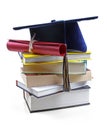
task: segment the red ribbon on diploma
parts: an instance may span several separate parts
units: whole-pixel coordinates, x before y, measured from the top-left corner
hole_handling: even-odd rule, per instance
[[[62,43],[46,42],[37,41],[33,41],[31,52],[33,53],[40,54],[52,55],[61,56],[65,56],[66,52],[66,44]],[[29,46],[30,48],[29,44],[30,46],[30,41],[24,40],[10,40],[7,42],[7,46],[8,50],[12,51],[23,52],[29,52]]]

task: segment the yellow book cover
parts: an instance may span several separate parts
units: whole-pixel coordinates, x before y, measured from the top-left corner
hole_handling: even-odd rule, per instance
[[[38,62],[34,63],[27,63],[23,64],[22,72],[27,73],[49,73],[54,74],[52,73],[57,74],[62,74],[63,72],[63,62],[59,61],[55,62],[46,62],[36,63]],[[69,72],[69,74],[81,74],[86,73],[86,61],[75,61],[71,62],[72,61],[68,62]]]
[[[73,52],[69,52],[68,51],[67,56],[69,60],[90,60],[91,59],[90,55],[91,57],[91,52],[90,51],[84,52],[77,52],[73,51],[75,52],[71,51]]]
[[[60,61],[56,61],[44,62],[33,62],[25,63],[24,61],[23,65],[27,65],[25,66],[29,65],[27,66],[32,65],[48,65],[59,64],[63,64],[63,60],[58,60]],[[68,63],[77,63],[78,64],[79,63],[83,63],[87,61],[85,60],[68,60]]]
[[[63,56],[55,56],[45,55],[41,55],[30,53],[22,53],[22,62],[24,63],[39,62],[52,62],[59,61],[57,62],[61,61],[62,63],[63,59]],[[67,55],[68,60],[70,61],[73,60],[71,61],[78,60],[89,60],[90,58],[91,52],[89,51],[85,52],[68,52]]]
[[[61,62],[63,60],[63,56],[57,56],[45,55],[41,55],[30,53],[22,53],[22,60],[24,63],[35,62],[45,62],[58,61],[60,60]]]

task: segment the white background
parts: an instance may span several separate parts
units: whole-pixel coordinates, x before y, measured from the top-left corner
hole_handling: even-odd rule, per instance
[[[104,0],[80,0],[82,1],[77,0],[71,1],[73,0],[52,0],[54,1],[48,0],[1,0],[0,3],[0,129],[9,130],[14,130],[14,129],[18,130],[23,129],[27,130],[38,129],[54,130],[57,129],[75,129],[75,130],[79,129],[84,130],[89,129],[87,130],[93,129],[102,130],[100,129],[107,130],[107,57],[107,45],[106,47],[107,41],[107,30],[106,1]],[[30,114],[23,99],[22,90],[21,90],[15,86],[15,80],[19,77],[20,73],[20,69],[21,63],[19,58],[16,52],[12,52],[8,51],[6,47],[6,43],[8,39],[30,39],[29,31],[27,30],[15,31],[11,29],[15,26],[28,25],[49,22],[53,19],[60,20],[65,20],[69,19],[86,17],[95,16],[96,14],[100,18],[96,20],[80,22],[79,24],[83,33],[84,38],[87,44],[88,48],[92,53],[91,58],[92,56],[92,61],[89,61],[88,67],[92,70],[93,77],[90,94],[90,99],[91,105],[87,106],[66,109],[54,111],[37,113]]]

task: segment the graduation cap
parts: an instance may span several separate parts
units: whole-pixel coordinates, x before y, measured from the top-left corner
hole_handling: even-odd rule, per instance
[[[31,37],[32,38],[36,32],[36,35],[34,39],[39,41],[50,42],[56,42],[63,43],[67,44],[67,50],[72,49],[82,51],[84,52],[87,51],[87,46],[83,37],[82,33],[78,24],[78,22],[86,20],[90,20],[98,18],[98,16],[93,16],[95,17],[90,17],[75,19],[69,20],[63,21],[65,20],[59,21],[52,20],[50,23],[39,24],[35,25],[22,26],[18,27],[15,27],[12,29],[17,30],[29,28]]]

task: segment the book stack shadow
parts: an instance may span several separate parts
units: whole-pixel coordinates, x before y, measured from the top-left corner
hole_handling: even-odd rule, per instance
[[[21,79],[16,80],[16,86],[23,90],[23,96],[28,108],[30,112],[34,112],[52,110],[86,105],[90,104],[89,99],[90,83],[92,79],[91,69],[87,67],[88,61],[91,57],[91,52],[87,50],[87,46],[79,26],[80,21],[97,19],[97,15],[93,17],[84,18],[62,21],[57,21],[53,20],[53,21],[49,23],[33,25],[17,27],[13,28],[15,30],[26,29],[30,29],[31,41],[17,40],[9,40],[7,43],[7,48],[12,51],[17,51],[20,57],[22,65],[20,68]]]

